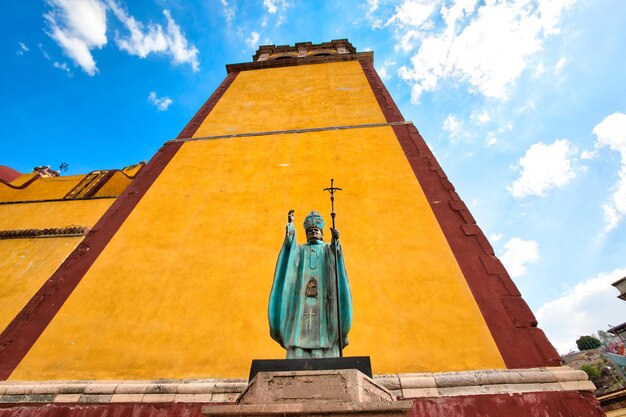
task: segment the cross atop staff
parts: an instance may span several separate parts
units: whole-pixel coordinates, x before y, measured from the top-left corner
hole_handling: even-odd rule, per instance
[[[335,228],[335,214],[336,216],[334,209],[334,195],[336,191],[338,191],[342,190],[342,188],[336,187],[334,187],[334,179],[331,179],[331,187],[322,189],[325,191],[329,191],[330,195],[331,203],[331,208],[332,226],[334,230]]]
[[[338,342],[339,352],[339,357],[343,357],[343,336],[342,332],[340,302],[338,275],[339,277],[337,258],[337,252],[338,242],[337,244],[338,235],[336,238],[336,229],[335,218],[336,214],[334,208],[334,193],[343,189],[334,186],[334,179],[331,179],[331,183],[330,187],[322,189],[325,191],[329,191],[331,202],[331,209],[332,225],[334,245],[334,256],[335,278],[336,309],[337,317]]]

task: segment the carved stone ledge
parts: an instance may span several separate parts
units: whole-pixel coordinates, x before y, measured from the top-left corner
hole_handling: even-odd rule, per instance
[[[246,389],[248,385],[245,379],[200,379],[178,380],[132,380],[110,381],[103,380],[65,381],[0,381],[0,402],[27,403],[36,402],[44,396],[51,396],[49,402],[71,402],[94,403],[123,402],[218,402],[233,403]],[[464,395],[488,395],[538,392],[583,391],[593,392],[595,388],[584,372],[564,366],[543,368],[487,370],[433,373],[407,373],[383,375],[375,375],[371,381],[368,377],[366,383],[361,383],[361,389],[375,384],[382,390],[404,399],[429,397],[436,398]],[[347,396],[339,401],[350,402]]]
[[[71,226],[73,227],[56,228],[34,229],[3,230],[0,230],[0,240],[12,239],[48,238],[51,237],[63,237],[84,236],[89,232],[89,228],[81,226]]]

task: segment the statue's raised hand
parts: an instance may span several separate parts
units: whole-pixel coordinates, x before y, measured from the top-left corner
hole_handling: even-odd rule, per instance
[[[339,239],[339,235],[340,235],[339,231],[336,229],[331,228],[331,234],[333,239]]]
[[[294,211],[293,209],[288,212],[288,223],[286,227],[286,230],[287,236],[294,236],[295,232],[295,229],[293,225],[294,217]]]

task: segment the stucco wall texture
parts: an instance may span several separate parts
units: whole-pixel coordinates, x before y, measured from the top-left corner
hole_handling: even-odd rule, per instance
[[[354,323],[344,355],[370,355],[376,373],[429,372],[506,367],[432,210],[390,126],[189,141],[184,143],[117,232],[9,379],[139,379],[246,376],[253,358],[284,358],[284,352],[269,336],[266,308],[276,259],[284,234],[287,210],[295,209],[299,243],[304,241],[301,220],[313,208],[327,217],[327,237],[330,223],[328,194],[322,191],[332,177],[343,190],[337,194],[336,211],[354,301]],[[357,61],[246,71],[239,74],[193,137],[379,123],[386,121]]]
[[[49,200],[62,198],[73,188],[74,188],[85,175],[38,178],[34,179],[30,184],[18,189],[11,188],[4,184],[0,183],[0,201],[4,202],[15,201]],[[15,186],[20,186],[33,178],[33,174],[25,174],[10,183]]]
[[[4,329],[44,283],[75,248],[83,237],[56,237],[49,238],[15,239],[0,240],[0,329]],[[111,204],[114,199],[100,199],[96,200],[68,201],[53,201],[22,204],[0,204],[0,230],[13,230],[61,228],[76,226],[91,227],[101,217]]]
[[[386,122],[385,118],[357,61],[327,64],[265,69],[241,72],[193,136],[194,138],[210,136],[297,129],[355,125]]]

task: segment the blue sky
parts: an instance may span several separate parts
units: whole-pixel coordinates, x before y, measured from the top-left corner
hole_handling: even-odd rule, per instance
[[[52,0],[4,3],[1,30],[0,163],[28,173],[37,165],[70,164],[68,174],[106,168],[118,168],[149,159],[165,141],[174,138],[226,75],[224,64],[250,61],[258,44],[290,44],[348,38],[358,50],[374,50],[376,67],[406,119],[415,123],[488,237],[548,335],[562,354],[575,347],[576,337],[626,321],[626,303],[616,298],[617,291],[609,284],[626,275],[626,41],[626,3],[616,0],[425,1],[421,0],[316,2],[291,0],[216,0],[194,1],[170,0]]]

